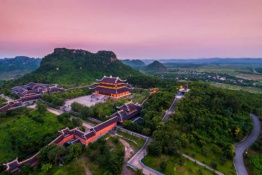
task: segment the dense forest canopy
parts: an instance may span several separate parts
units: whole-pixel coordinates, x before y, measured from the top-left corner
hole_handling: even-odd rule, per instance
[[[157,121],[155,117],[149,119],[146,114],[143,116],[146,123],[153,123],[154,128],[152,134],[153,140],[148,147],[149,155],[155,157],[156,160],[161,155],[165,155],[179,157],[178,151],[188,154],[193,157],[195,156],[204,158],[206,164],[225,173],[229,174],[234,173],[232,161],[235,154],[233,144],[240,141],[249,133],[252,128],[252,122],[249,113],[255,110],[252,104],[253,100],[247,99],[245,98],[250,94],[242,91],[240,96],[240,92],[221,89],[211,86],[206,83],[193,82],[189,83],[190,91],[179,101],[174,114],[173,113],[165,124],[161,120],[162,115]],[[152,114],[158,115],[159,108],[155,107],[150,109]],[[157,104],[162,107],[161,97],[159,101],[151,101],[152,105]],[[166,173],[164,168],[161,172]]]
[[[204,140],[208,142],[223,143],[234,143],[239,141],[248,134],[252,127],[251,122],[249,115],[251,109],[247,103],[243,100],[244,99],[240,100],[230,91],[219,89],[203,83],[191,86],[191,89],[184,99],[179,102],[176,111],[175,115],[173,117],[175,121],[179,124],[181,130],[187,133],[191,133],[196,140]]]

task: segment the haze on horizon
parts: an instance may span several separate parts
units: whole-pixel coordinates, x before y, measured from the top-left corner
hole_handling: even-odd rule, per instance
[[[108,0],[99,1],[89,0],[79,0],[75,1],[69,0],[0,0],[0,22],[1,26],[0,35],[0,58],[21,55],[41,57],[53,52],[53,48],[62,47],[87,50],[93,52],[100,50],[110,50],[116,53],[119,59],[156,59],[179,58],[198,58],[221,57],[225,58],[234,57],[262,57],[262,0],[218,0],[214,1],[206,0],[169,0],[165,1],[157,0],[130,0],[126,1]]]

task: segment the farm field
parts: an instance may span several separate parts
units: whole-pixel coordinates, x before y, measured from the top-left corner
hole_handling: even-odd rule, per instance
[[[59,130],[65,127],[65,126],[57,121],[57,116],[51,113],[47,112],[44,114],[40,114],[35,110],[33,111],[26,112],[18,117],[14,117],[2,119],[0,125],[0,133],[1,137],[0,148],[0,162],[7,162],[12,160],[18,157],[20,161],[31,156],[37,152],[44,146],[50,142],[57,136]],[[41,119],[39,121],[35,119],[36,117]]]
[[[244,74],[240,73],[235,76],[237,77],[246,79],[255,80],[262,80],[262,74]]]
[[[179,68],[179,67],[174,67],[179,69],[183,71],[190,71],[205,72],[221,74],[226,74],[234,76],[241,78],[252,80],[262,80],[262,74],[258,74],[258,73],[253,71],[256,69],[253,69],[254,65],[202,65],[204,66],[190,67],[191,66]]]
[[[209,83],[212,85],[220,88],[234,90],[241,90],[246,91],[252,93],[262,93],[262,89],[253,87],[245,87],[234,85],[227,84],[217,83]]]

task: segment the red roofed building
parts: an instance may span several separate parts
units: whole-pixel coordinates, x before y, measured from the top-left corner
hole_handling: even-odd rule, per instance
[[[130,91],[130,90],[127,86],[125,82],[125,80],[122,80],[118,77],[111,77],[113,76],[108,77],[104,76],[101,80],[96,80],[100,83],[95,84],[97,85],[94,89],[94,93],[99,94],[106,95],[115,98],[119,98],[127,96],[131,94]]]

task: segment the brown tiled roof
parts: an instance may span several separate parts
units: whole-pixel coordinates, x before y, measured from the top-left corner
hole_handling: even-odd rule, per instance
[[[84,138],[82,137],[84,134],[85,133],[77,129],[75,129],[75,133],[74,134],[79,137]]]
[[[39,94],[35,95],[34,95],[23,97],[20,98],[22,102],[24,102],[38,99],[42,96]]]
[[[16,168],[20,168],[20,162],[19,164],[18,159],[16,159],[6,164],[3,165],[6,167],[6,170],[11,171]]]
[[[95,126],[94,128],[96,132],[97,132],[107,127],[107,126],[111,126],[110,125],[117,122],[117,117],[112,117],[112,118]]]
[[[129,92],[131,91],[127,88],[116,89],[112,89],[100,87],[97,87],[93,90],[108,94],[116,94],[126,92],[128,91]]]
[[[32,90],[37,83],[31,82],[30,83],[26,85],[28,89],[28,90]]]
[[[59,91],[60,92],[64,92],[65,90],[61,88],[55,87],[49,87],[48,90],[50,92],[55,92]]]
[[[126,81],[122,80],[118,77],[110,77],[112,76],[108,77],[104,76],[100,81],[99,79],[100,82],[111,83],[121,83]]]
[[[57,144],[63,140],[64,139],[63,135],[59,135],[54,141],[54,142],[52,143]]]
[[[3,105],[0,109],[0,112],[4,112],[11,108],[12,107],[8,104],[4,106]]]
[[[139,114],[142,109],[143,108],[139,105],[135,104],[131,101],[132,102],[126,103],[123,105],[119,107],[118,106],[119,111],[113,114],[112,117],[115,116],[119,117],[118,118],[118,122],[124,121],[136,116],[137,115]]]
[[[85,138],[88,139],[96,135],[95,134],[94,132],[90,132],[85,134]]]
[[[38,93],[40,91],[37,89],[32,89],[34,90],[29,90],[25,93],[28,94]]]

